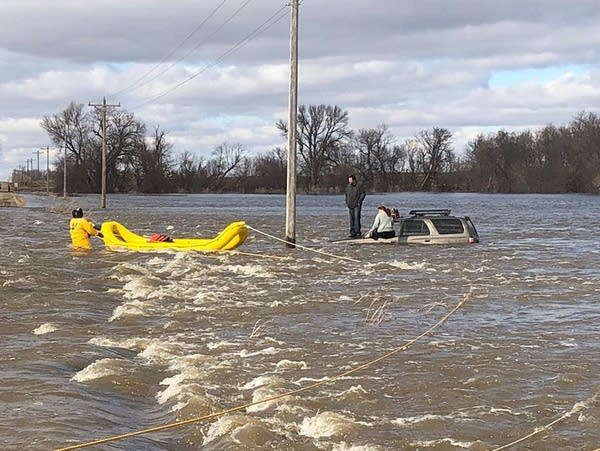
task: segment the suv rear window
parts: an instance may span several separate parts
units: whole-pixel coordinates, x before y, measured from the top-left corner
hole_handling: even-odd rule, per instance
[[[451,218],[446,217],[442,218],[429,218],[437,230],[439,234],[460,234],[464,232],[464,228],[461,220],[457,218]]]
[[[402,222],[401,235],[430,235],[429,229],[424,221],[420,219],[407,219]]]

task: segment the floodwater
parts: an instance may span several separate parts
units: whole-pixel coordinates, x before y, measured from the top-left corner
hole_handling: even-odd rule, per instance
[[[213,418],[102,444],[99,449],[140,450],[457,450],[492,450],[538,432],[509,449],[591,450],[600,446],[600,197],[580,195],[501,195],[400,193],[368,195],[363,210],[363,231],[367,230],[380,203],[395,207],[405,214],[412,208],[451,208],[454,214],[469,215],[479,229],[481,244],[434,247],[384,245],[352,246],[330,242],[348,234],[347,215],[342,196],[298,196],[297,242],[306,248],[289,249],[275,239],[252,230],[237,254],[110,252],[95,238],[93,251],[81,254],[70,251],[67,226],[71,210],[80,205],[94,221],[117,220],[139,234],[167,233],[175,237],[212,236],[232,221],[243,219],[254,229],[281,239],[285,230],[285,196],[269,195],[108,196],[108,209],[99,209],[99,195],[67,199],[27,196],[27,209],[0,209],[1,352],[0,357],[0,449],[43,450],[70,446],[216,413]],[[322,382],[310,389],[220,415],[221,411]],[[449,314],[448,319],[425,336],[414,340]],[[396,350],[381,361],[372,360]]]

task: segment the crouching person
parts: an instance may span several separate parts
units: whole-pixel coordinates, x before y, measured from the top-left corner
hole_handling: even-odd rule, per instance
[[[370,237],[376,240],[380,238],[391,238],[395,237],[395,231],[393,226],[393,222],[392,213],[390,209],[384,206],[379,206],[377,214],[374,221],[373,225],[369,231],[365,235],[366,238]]]

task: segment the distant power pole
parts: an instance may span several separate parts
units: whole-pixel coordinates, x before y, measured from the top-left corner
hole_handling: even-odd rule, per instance
[[[49,198],[49,146],[47,146],[45,150],[46,150],[46,190],[48,198]],[[42,151],[45,148],[41,148]],[[38,160],[39,158],[39,152],[38,154]],[[39,162],[38,165],[39,167]]]
[[[40,158],[40,150],[36,150],[38,151],[34,151],[33,153],[37,154],[37,171],[36,178],[39,177],[40,169],[40,164],[39,166]]]
[[[63,175],[63,198],[66,199],[67,195],[67,143],[65,138],[64,145],[64,154]]]
[[[111,105],[106,103],[106,99],[104,96],[102,104],[92,104],[90,101],[88,105],[100,110],[101,110],[102,118],[102,161],[101,196],[101,208],[106,208],[106,124],[107,108],[111,107],[120,107],[120,103],[115,105]]]
[[[298,18],[299,0],[291,0],[290,5],[291,9],[290,32],[290,74],[289,97],[288,138],[287,177],[286,204],[286,236],[287,246],[293,248],[296,241],[296,166],[297,126],[297,98],[298,76]]]

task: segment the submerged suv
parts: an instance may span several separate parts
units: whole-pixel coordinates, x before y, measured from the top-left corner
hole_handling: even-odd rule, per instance
[[[389,240],[396,241],[401,244],[467,244],[478,243],[479,239],[477,231],[471,219],[467,216],[450,216],[450,209],[424,209],[410,211],[408,217],[400,217],[394,214],[394,226],[396,233],[396,237]]]

